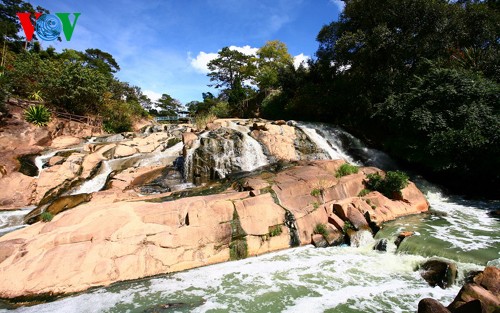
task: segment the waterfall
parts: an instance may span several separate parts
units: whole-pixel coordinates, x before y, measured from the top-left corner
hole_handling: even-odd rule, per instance
[[[367,230],[359,230],[350,238],[352,247],[363,247],[371,249],[374,245],[375,241],[371,232]]]
[[[113,161],[106,160],[101,163],[102,164],[98,174],[91,179],[86,181],[74,191],[71,194],[73,195],[85,193],[91,193],[100,191],[105,185],[108,177],[112,170],[112,169],[109,163]]]
[[[268,159],[264,153],[263,149],[259,142],[247,134],[251,131],[247,126],[238,125],[233,122],[229,122],[228,128],[235,130],[243,134],[243,148],[241,152],[241,156],[239,157],[238,162],[240,166],[243,171],[252,171],[260,167],[268,165],[269,163]]]
[[[169,158],[177,158],[182,151],[184,143],[180,142],[165,150],[160,152],[154,152],[143,158],[135,165],[139,167],[152,166],[164,166],[171,162],[169,162]]]
[[[317,147],[325,151],[330,157],[330,159],[342,159],[354,164],[358,164],[347,154],[339,144],[338,140],[331,141],[319,134],[316,128],[313,128],[311,124],[301,123],[296,123],[296,127],[302,130],[312,142],[316,144]]]
[[[32,206],[18,210],[6,211],[0,211],[0,236],[13,231],[20,228],[27,226],[24,222],[24,216],[36,207]]]

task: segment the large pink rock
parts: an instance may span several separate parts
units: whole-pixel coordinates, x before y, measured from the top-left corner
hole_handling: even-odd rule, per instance
[[[253,130],[250,135],[264,145],[269,153],[279,159],[284,160],[298,160],[298,156],[295,147],[294,140],[296,139],[295,128],[285,125],[274,125],[267,123],[262,127],[267,130]]]
[[[10,298],[61,294],[82,291],[94,286],[103,286],[116,282],[183,270],[229,260],[232,243],[238,242],[238,247],[246,249],[245,254],[251,256],[287,248],[297,239],[302,246],[321,239],[315,232],[321,223],[326,230],[324,239],[327,245],[336,244],[343,239],[341,222],[371,214],[375,217],[377,212],[363,200],[352,195],[362,188],[362,178],[359,174],[339,179],[335,177],[335,172],[344,161],[305,162],[276,174],[266,173],[250,178],[238,185],[238,189],[255,189],[241,192],[230,190],[214,195],[183,198],[178,200],[158,203],[144,201],[153,197],[139,197],[126,189],[137,181],[147,179],[159,169],[152,167],[135,172],[130,171],[119,174],[109,190],[94,193],[91,201],[59,214],[49,223],[38,223],[0,237],[0,298]],[[402,193],[412,195],[411,202],[389,200],[378,194],[367,195],[386,211],[401,210],[389,216],[421,212],[425,198],[413,189]],[[342,208],[342,218],[334,214],[332,206],[343,202],[347,203]],[[57,173],[69,164],[67,159],[64,164],[52,166]],[[321,193],[311,192],[317,188]]]
[[[36,185],[36,178],[24,175],[18,172],[15,172],[5,177],[0,178],[0,210],[12,210],[32,204],[34,201],[34,196]]]

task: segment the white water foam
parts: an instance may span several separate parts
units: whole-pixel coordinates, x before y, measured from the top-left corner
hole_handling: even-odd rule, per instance
[[[235,130],[239,132],[243,135],[243,148],[241,152],[241,156],[238,161],[242,170],[247,171],[252,171],[260,167],[268,165],[269,163],[268,159],[264,153],[263,149],[259,142],[252,137],[248,135],[250,131],[249,127],[237,124],[233,122],[229,122],[228,128]]]
[[[35,206],[30,206],[32,207],[27,207],[22,209],[9,211],[0,211],[0,236],[7,233],[26,226],[24,223],[23,219],[25,215],[35,208]]]
[[[175,311],[190,312],[206,312],[210,310],[217,310],[221,312],[322,312],[326,310],[336,312],[415,312],[420,299],[432,296],[446,305],[453,300],[459,289],[457,285],[445,290],[430,287],[414,269],[427,259],[419,256],[389,254],[349,247],[345,248],[337,247],[321,249],[306,246],[238,261],[224,263],[139,282],[128,283],[127,288],[119,286],[98,290],[64,299],[55,302],[17,309],[16,312],[140,312],[164,303],[196,303],[193,307]]]
[[[177,157],[181,154],[183,148],[183,144],[184,143],[180,142],[161,152],[154,152],[149,154],[137,162],[136,166],[140,167],[153,166],[166,166],[170,158]]]
[[[107,160],[102,162],[102,164],[99,173],[91,179],[86,181],[74,191],[70,194],[74,195],[86,193],[90,193],[97,192],[103,188],[109,175],[113,171],[109,163],[112,161]]]
[[[301,129],[316,146],[325,151],[329,155],[331,159],[342,159],[347,161],[353,164],[358,164],[347,154],[346,154],[338,143],[339,142],[332,142],[328,140],[319,134],[316,129],[309,127],[302,123],[297,123],[297,127]]]

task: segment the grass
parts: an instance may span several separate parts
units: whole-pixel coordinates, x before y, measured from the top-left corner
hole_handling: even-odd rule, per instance
[[[281,225],[277,225],[273,226],[270,226],[269,229],[269,235],[270,237],[274,237],[278,236],[282,234],[282,229]]]
[[[318,209],[320,205],[318,202],[313,202],[312,204],[314,209]]]
[[[327,229],[325,224],[319,223],[318,223],[313,230],[313,233],[316,234],[320,234],[324,237],[328,236],[327,235]]]
[[[204,114],[196,115],[194,118],[194,123],[197,129],[201,131],[202,130],[204,130],[207,125],[207,124],[211,123],[218,118],[214,114],[208,113],[210,114]]]
[[[48,212],[44,212],[40,215],[41,221],[45,222],[49,222],[53,219],[54,215],[52,213]]]
[[[355,229],[355,228],[350,221],[348,221],[348,220],[344,222],[343,231],[345,233],[350,229]]]
[[[50,112],[45,106],[41,105],[35,105],[33,106],[29,106],[24,112],[25,120],[37,126],[46,126],[50,120],[51,116]]]
[[[321,195],[322,190],[318,188],[314,188],[311,192],[310,194],[315,197],[317,197]]]
[[[345,163],[341,165],[337,171],[335,176],[338,178],[349,175],[358,173],[359,169],[358,166],[352,165],[348,163]]]

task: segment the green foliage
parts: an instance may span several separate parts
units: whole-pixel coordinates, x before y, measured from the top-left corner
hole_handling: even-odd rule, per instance
[[[274,226],[270,226],[269,229],[269,236],[272,237],[278,236],[282,234],[282,226],[280,225],[276,225]]]
[[[327,235],[327,229],[325,224],[319,223],[314,227],[313,232],[315,234],[320,234],[324,236],[322,237],[326,237]]]
[[[226,118],[231,116],[230,112],[231,112],[228,102],[224,101],[220,101],[210,108],[209,112],[219,118]]]
[[[345,220],[347,221],[344,221],[344,225],[342,230],[343,230],[344,233],[348,233],[346,232],[350,229],[355,229],[355,228],[349,220]]]
[[[314,209],[318,209],[320,205],[318,202],[313,202],[312,204]]]
[[[41,221],[45,222],[49,222],[53,219],[54,215],[52,213],[48,212],[43,212],[40,216]]]
[[[46,126],[50,120],[51,116],[50,111],[43,105],[36,105],[32,106],[29,106],[24,112],[25,120],[37,126]]]
[[[358,166],[353,165],[346,163],[345,163],[341,165],[337,171],[335,176],[338,178],[349,175],[358,173],[359,169]]]
[[[257,68],[255,78],[257,84],[261,90],[274,89],[279,87],[279,80],[278,76],[280,70],[288,65],[293,64],[293,58],[288,52],[287,46],[283,42],[276,40],[266,42],[266,44],[257,51]]]
[[[314,188],[311,192],[310,194],[315,197],[317,197],[321,195],[322,190],[319,188]]]
[[[383,194],[387,197],[393,199],[399,198],[401,195],[401,190],[405,188],[409,183],[409,179],[407,175],[403,172],[399,171],[388,171],[384,178],[378,173],[367,174],[367,180],[364,182],[367,189],[375,191],[378,191]]]
[[[367,195],[367,194],[371,192],[371,190],[364,188],[366,189],[363,189],[359,192],[358,197],[363,197]]]

